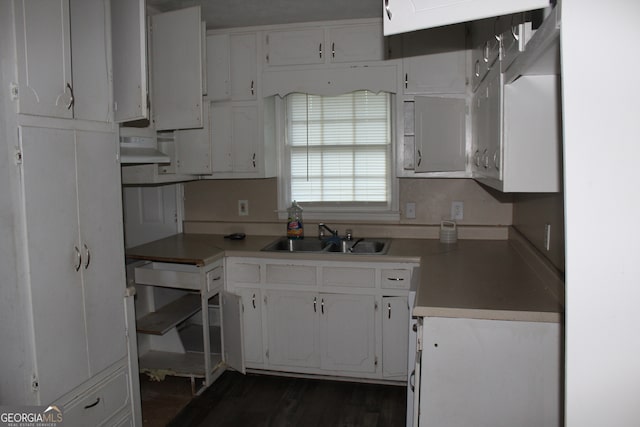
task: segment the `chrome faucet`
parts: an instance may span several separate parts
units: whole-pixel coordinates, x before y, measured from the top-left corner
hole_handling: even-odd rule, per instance
[[[329,231],[333,237],[338,237],[338,234],[339,236],[338,230],[334,230],[330,229],[327,225],[323,223],[319,223],[318,226],[318,238],[321,239],[325,237],[325,230]]]

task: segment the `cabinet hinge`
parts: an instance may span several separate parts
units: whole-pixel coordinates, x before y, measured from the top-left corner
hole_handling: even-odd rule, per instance
[[[13,102],[14,101],[18,100],[19,96],[19,93],[18,86],[16,83],[12,82],[10,84],[10,98]]]

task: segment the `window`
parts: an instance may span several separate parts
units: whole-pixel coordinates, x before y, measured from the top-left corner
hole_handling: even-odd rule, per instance
[[[288,182],[284,190],[288,192],[285,203],[289,204],[293,200],[298,201],[305,209],[331,211],[387,211],[391,209],[393,197],[392,193],[391,96],[387,93],[374,94],[368,91],[359,91],[333,97],[296,93],[288,95],[285,102],[286,113],[285,176]]]

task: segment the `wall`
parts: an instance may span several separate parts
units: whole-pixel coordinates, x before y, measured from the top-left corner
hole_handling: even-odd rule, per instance
[[[519,231],[559,270],[564,271],[565,257],[564,197],[562,193],[555,194],[521,194],[514,196],[513,211],[513,226]],[[551,225],[549,250],[547,251],[544,245],[546,223]]]
[[[331,227],[342,231],[347,228],[353,229],[355,236],[425,238],[437,238],[440,220],[450,217],[451,201],[464,201],[464,220],[460,221],[459,238],[476,238],[503,239],[507,237],[512,215],[511,198],[486,189],[471,179],[400,179],[398,183],[401,211],[407,202],[416,202],[416,219],[406,219],[403,211],[399,221],[393,223],[375,224],[364,222],[330,223]],[[277,178],[261,180],[205,180],[187,183],[184,187],[185,198],[184,203],[185,232],[224,233],[242,231],[251,234],[276,235],[285,233],[285,223],[277,218]],[[249,200],[249,216],[238,216],[238,200]],[[315,233],[315,224],[307,222],[307,229]]]
[[[640,152],[638,133],[640,82],[635,72],[640,68],[640,57],[638,53],[640,1],[612,0],[605,3],[597,0],[562,0],[561,49],[563,81],[564,163],[566,233],[566,427],[640,426],[640,356],[640,309],[640,227],[636,226],[640,215],[640,192],[637,187]],[[605,66],[593,66],[593,52],[604,52],[612,61]]]

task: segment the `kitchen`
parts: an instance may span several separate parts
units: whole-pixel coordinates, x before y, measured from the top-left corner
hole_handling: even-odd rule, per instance
[[[514,201],[501,202],[473,181],[445,179],[438,180],[400,179],[400,207],[407,202],[416,202],[417,220],[399,219],[407,233],[411,234],[417,229],[427,238],[437,237],[437,225],[444,215],[449,216],[451,201],[465,201],[463,225],[469,223],[469,228],[461,226],[461,238],[465,238],[464,232],[503,231],[509,225],[516,225],[524,234],[530,226],[529,238],[540,247],[544,247],[543,234],[539,232],[539,224],[551,223],[552,236],[562,236],[563,221],[567,224],[566,233],[566,264],[568,290],[566,327],[567,335],[567,425],[576,417],[581,420],[582,412],[586,411],[585,405],[579,406],[580,399],[590,399],[582,393],[592,389],[581,385],[590,376],[586,374],[572,374],[572,368],[589,370],[579,360],[594,357],[600,366],[609,358],[625,357],[629,354],[633,354],[638,344],[631,333],[625,335],[624,330],[632,331],[635,318],[631,310],[618,313],[612,301],[620,301],[623,307],[638,293],[631,287],[637,267],[633,265],[633,238],[622,242],[610,234],[610,225],[602,212],[597,209],[598,202],[593,201],[594,193],[604,200],[610,200],[632,218],[637,210],[637,197],[624,190],[623,186],[609,185],[622,180],[633,168],[606,169],[606,176],[597,176],[597,182],[592,182],[592,173],[587,176],[583,166],[576,164],[576,169],[572,168],[573,162],[601,164],[598,153],[594,150],[583,151],[584,141],[596,141],[584,129],[583,109],[596,107],[582,104],[579,89],[570,85],[588,78],[575,69],[585,59],[574,53],[581,52],[585,38],[593,38],[589,46],[597,46],[603,42],[594,35],[579,31],[581,21],[591,22],[591,14],[597,15],[603,12],[594,4],[588,8],[583,1],[579,7],[569,2],[563,2],[563,49],[568,45],[572,47],[567,57],[563,56],[564,96],[563,120],[565,133],[564,144],[565,178],[565,220],[562,220],[560,197],[542,197],[535,195],[517,196]],[[284,222],[275,216],[277,196],[277,185],[274,180],[266,180],[257,184],[264,187],[264,193],[259,191],[254,182],[201,181],[185,187],[187,197],[184,215],[186,221],[211,221],[211,227],[228,226],[223,223],[243,223],[236,213],[238,199],[249,201],[248,223],[244,224],[247,234],[251,236],[257,229],[264,230],[270,226],[268,234],[279,235],[282,231]],[[623,131],[629,123],[618,120],[633,116],[629,113],[638,110],[632,104],[624,105],[624,101],[616,98],[606,110],[597,110],[598,120],[603,117],[616,122],[615,128],[607,125],[608,137],[612,141],[611,135],[620,135],[619,141],[624,141],[625,135],[632,133]],[[626,348],[622,355],[615,351],[618,342],[599,346],[597,352],[585,341],[580,338],[583,329],[588,335],[602,329],[602,336],[598,335],[600,342],[626,335],[624,341]],[[190,209],[189,205],[199,190],[210,196],[222,197],[225,202],[215,206],[222,212],[210,211],[211,207],[205,205],[201,211]],[[619,416],[620,423],[638,415],[620,404],[625,400],[615,400],[610,396],[599,396],[600,405],[614,405],[618,409],[613,416]],[[7,257],[3,257],[3,271],[8,270],[7,283],[17,283],[18,279],[12,274],[15,247],[10,237],[6,245]],[[602,299],[592,296],[584,301],[581,295],[587,297],[598,288],[598,283],[606,282],[609,290],[619,289],[604,306]],[[600,239],[605,243],[609,242],[620,252],[602,254],[580,253],[594,247],[594,239]],[[623,165],[625,161],[630,161],[637,147],[623,145],[629,152],[612,151],[606,153],[616,157],[608,162]],[[618,361],[611,367],[613,371],[625,369],[625,378],[635,378],[638,363],[630,358],[626,368]],[[370,235],[371,229],[364,226],[359,227],[347,222],[335,222],[330,225],[344,229],[350,225],[359,235]],[[3,189],[10,197],[3,197],[3,212],[12,212],[13,186],[5,185]],[[598,22],[625,22],[629,15],[619,11],[610,21],[598,17]],[[11,118],[8,112],[3,117],[9,142],[15,138],[15,131],[8,130]],[[13,145],[9,144],[10,155],[3,156],[3,171],[8,171],[9,159],[14,159]],[[11,312],[3,306],[3,318],[9,317],[2,325],[8,327],[16,322],[13,317],[4,314]],[[11,237],[14,229],[13,224],[3,222],[2,232]],[[615,39],[621,42],[612,48],[624,50],[625,42],[635,37],[620,37]],[[568,105],[580,112],[579,123],[571,127],[573,114]],[[629,58],[622,54],[616,56],[618,61],[629,61],[629,70],[638,60]],[[595,325],[591,317],[594,312],[601,314],[606,321]],[[558,264],[562,264],[563,243],[559,242],[560,248],[554,256]],[[635,387],[633,381],[622,386],[632,395]],[[613,375],[606,378],[595,377],[594,381],[609,381],[620,377]],[[586,80],[590,86],[596,88],[596,84],[604,84],[604,79],[596,81]],[[610,276],[603,274],[614,269],[615,284],[611,284]],[[571,276],[579,278],[580,285],[573,289]],[[6,99],[5,111],[14,111],[15,107]],[[569,137],[574,132],[581,132],[579,142]],[[231,200],[224,200],[229,191],[238,191]],[[553,212],[551,218],[541,218],[540,212]],[[575,295],[577,304],[571,309],[571,291]],[[579,241],[589,238],[582,244],[572,244],[572,237]],[[591,422],[598,418],[591,415],[585,415]],[[619,25],[615,31],[622,31],[627,27]],[[583,220],[592,216],[593,220],[587,224]],[[225,233],[226,229],[218,228],[216,233]],[[580,351],[582,345],[586,345],[589,351]],[[588,422],[574,422],[578,425],[589,425]],[[614,114],[615,108],[620,108],[619,116]],[[616,330],[615,336],[609,336],[612,329]],[[629,248],[628,252],[622,251],[626,244]],[[576,106],[570,101],[576,96]],[[577,395],[573,384],[581,391]],[[11,176],[2,182],[11,182]],[[588,161],[590,155],[594,157],[592,162]],[[572,341],[577,349],[572,351]],[[599,74],[608,70],[598,69]],[[597,284],[594,277],[601,277]],[[575,324],[572,316],[578,316]],[[593,124],[602,122],[593,119]],[[263,194],[272,194],[263,199]],[[575,63],[566,61],[570,57]],[[605,260],[607,256],[612,257],[610,261]],[[577,400],[574,407],[573,395]],[[600,271],[604,276],[594,274]],[[636,10],[627,5],[632,12]],[[571,255],[576,257],[572,263]],[[637,86],[633,86],[632,90],[637,90]],[[630,262],[624,262],[626,256]],[[591,306],[597,304],[597,310]],[[572,334],[572,327],[577,333]],[[597,386],[592,392],[597,393]],[[574,357],[577,362],[571,363]],[[631,234],[637,231],[629,230]],[[615,13],[609,9],[608,13]]]

